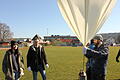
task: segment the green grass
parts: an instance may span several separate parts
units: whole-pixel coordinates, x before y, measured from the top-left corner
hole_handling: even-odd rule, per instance
[[[46,47],[45,49],[47,56],[48,62],[50,66],[50,68],[46,69],[47,77],[48,80],[77,80],[78,78],[78,74],[80,70],[81,68],[82,70],[83,61],[82,48],[80,47]],[[120,79],[120,63],[117,63],[115,60],[115,58],[117,54],[118,49],[120,49],[120,47],[110,47],[110,51],[108,64],[107,69],[107,80],[109,80]],[[27,70],[26,63],[26,56],[28,48],[23,48],[25,49],[21,49],[21,51],[24,57],[25,65],[25,75],[20,79],[23,80],[32,80],[32,73]],[[2,63],[3,57],[6,50],[0,50],[0,64]],[[1,80],[4,80],[4,75],[1,69],[2,64],[0,67],[0,74]],[[41,78],[40,73],[38,76],[39,80],[41,80]]]

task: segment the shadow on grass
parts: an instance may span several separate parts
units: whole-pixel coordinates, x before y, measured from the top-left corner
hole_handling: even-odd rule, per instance
[[[120,80],[120,79],[112,79],[115,80]]]

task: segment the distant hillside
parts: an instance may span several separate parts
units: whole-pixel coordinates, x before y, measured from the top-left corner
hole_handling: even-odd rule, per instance
[[[104,40],[109,40],[107,39],[114,41],[115,43],[120,44],[120,33],[102,33],[101,35],[103,36]]]

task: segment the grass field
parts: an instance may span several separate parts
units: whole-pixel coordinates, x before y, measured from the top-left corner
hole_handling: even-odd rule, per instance
[[[47,80],[77,80],[78,78],[78,74],[80,70],[81,68],[82,70],[82,64],[83,66],[82,60],[83,62],[82,48],[80,47],[46,47],[45,49],[47,56],[48,62],[50,66],[50,68],[46,69],[47,76]],[[107,72],[107,80],[119,80],[120,78],[120,63],[117,63],[115,60],[116,54],[117,56],[118,49],[120,49],[120,47],[110,47],[109,62],[108,61]],[[26,63],[26,55],[28,48],[22,48],[20,49],[24,57],[25,65],[25,75],[20,79],[23,80],[32,80],[32,73],[27,70]],[[3,58],[4,54],[6,50],[0,50],[0,74],[1,80],[4,80],[4,75],[1,68],[2,64],[1,65]],[[38,76],[39,80],[41,80],[41,78],[40,73]]]

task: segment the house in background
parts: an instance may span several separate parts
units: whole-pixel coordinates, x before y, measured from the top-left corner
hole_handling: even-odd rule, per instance
[[[53,44],[55,44],[56,41],[60,42],[56,45],[63,46],[80,46],[81,44],[81,42],[79,40],[76,36],[69,36],[71,35],[64,36],[56,35],[52,35],[50,36],[44,36],[44,40],[47,41],[49,41]]]
[[[5,48],[11,47],[10,46],[10,42],[8,41],[0,41],[0,47]]]

